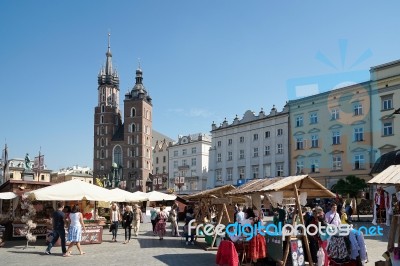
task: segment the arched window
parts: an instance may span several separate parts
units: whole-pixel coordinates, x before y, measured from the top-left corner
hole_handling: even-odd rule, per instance
[[[103,105],[101,105],[101,112],[105,113],[103,112],[105,112],[105,106]]]
[[[131,132],[135,132],[136,126],[135,128],[135,124],[131,124]]]
[[[104,118],[103,114],[100,118],[100,123],[103,124],[104,122]]]
[[[101,138],[101,147],[104,147],[105,146],[105,142],[104,138]]]
[[[118,145],[114,147],[113,156],[113,162],[117,163],[118,166],[122,165],[122,150],[121,146]]]
[[[131,117],[135,117],[136,116],[136,112],[135,108],[131,108]]]
[[[105,133],[105,129],[102,125],[101,130],[101,135],[104,135]]]
[[[104,159],[105,158],[105,154],[104,150],[101,150],[101,157],[99,158]]]

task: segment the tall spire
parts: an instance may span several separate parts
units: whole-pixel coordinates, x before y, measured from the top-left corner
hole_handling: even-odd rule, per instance
[[[106,55],[107,58],[106,63],[106,75],[112,75],[112,59],[111,61],[112,55],[110,47],[110,35],[112,34],[108,33],[108,47]]]
[[[119,84],[119,78],[117,73],[115,69],[113,69],[112,64],[112,56],[110,42],[110,33],[108,33],[108,46],[106,54],[106,63],[104,68],[103,66],[98,76],[98,85],[107,84],[118,86]]]

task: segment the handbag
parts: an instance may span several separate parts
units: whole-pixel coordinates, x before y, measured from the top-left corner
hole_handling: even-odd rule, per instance
[[[114,223],[113,222],[110,226],[109,232],[113,232],[111,231],[114,230],[116,227]]]

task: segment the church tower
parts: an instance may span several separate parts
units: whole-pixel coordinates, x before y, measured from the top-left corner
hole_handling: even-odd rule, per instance
[[[139,66],[136,72],[135,84],[131,91],[125,94],[124,107],[124,142],[127,143],[127,152],[124,157],[124,161],[126,162],[126,170],[123,175],[126,176],[128,190],[133,191],[145,191],[147,187],[145,182],[151,182],[150,176],[152,172],[152,116],[152,100],[143,84],[143,73],[139,63]]]
[[[112,66],[112,55],[110,47],[110,34],[108,34],[108,48],[106,54],[106,64],[101,69],[98,75],[98,102],[94,114],[94,143],[93,166],[93,176],[101,180],[112,179],[111,175],[122,172],[122,147],[119,142],[123,143],[123,128],[119,106],[119,77],[116,70]]]

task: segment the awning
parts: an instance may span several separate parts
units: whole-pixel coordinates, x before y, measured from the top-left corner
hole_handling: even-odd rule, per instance
[[[260,193],[261,194],[271,192],[276,192],[278,191],[283,192],[283,197],[294,197],[294,186],[295,184],[300,194],[302,192],[307,192],[307,198],[334,198],[335,194],[330,191],[321,184],[309,176],[307,175],[300,175],[298,176],[290,176],[286,177],[259,179],[258,181],[254,181],[247,183],[225,194],[228,195],[232,195]]]
[[[132,193],[128,191],[117,188],[110,190],[110,192],[117,198],[113,201],[122,202],[136,202],[147,201],[148,199],[148,195],[147,197],[146,193]]]
[[[0,199],[8,199],[6,200],[12,199],[17,197],[18,195],[13,192],[2,192],[4,193],[0,193]]]
[[[177,196],[172,194],[167,194],[160,192],[156,191],[152,191],[147,193],[146,194],[146,195],[149,201],[166,201],[175,200]]]
[[[105,201],[115,201],[119,198],[112,193],[107,189],[82,181],[77,179],[72,180],[60,183],[28,192],[25,193],[32,199],[41,200],[82,200]]]
[[[372,184],[391,185],[399,185],[400,183],[400,165],[391,165],[367,182],[368,184]]]

